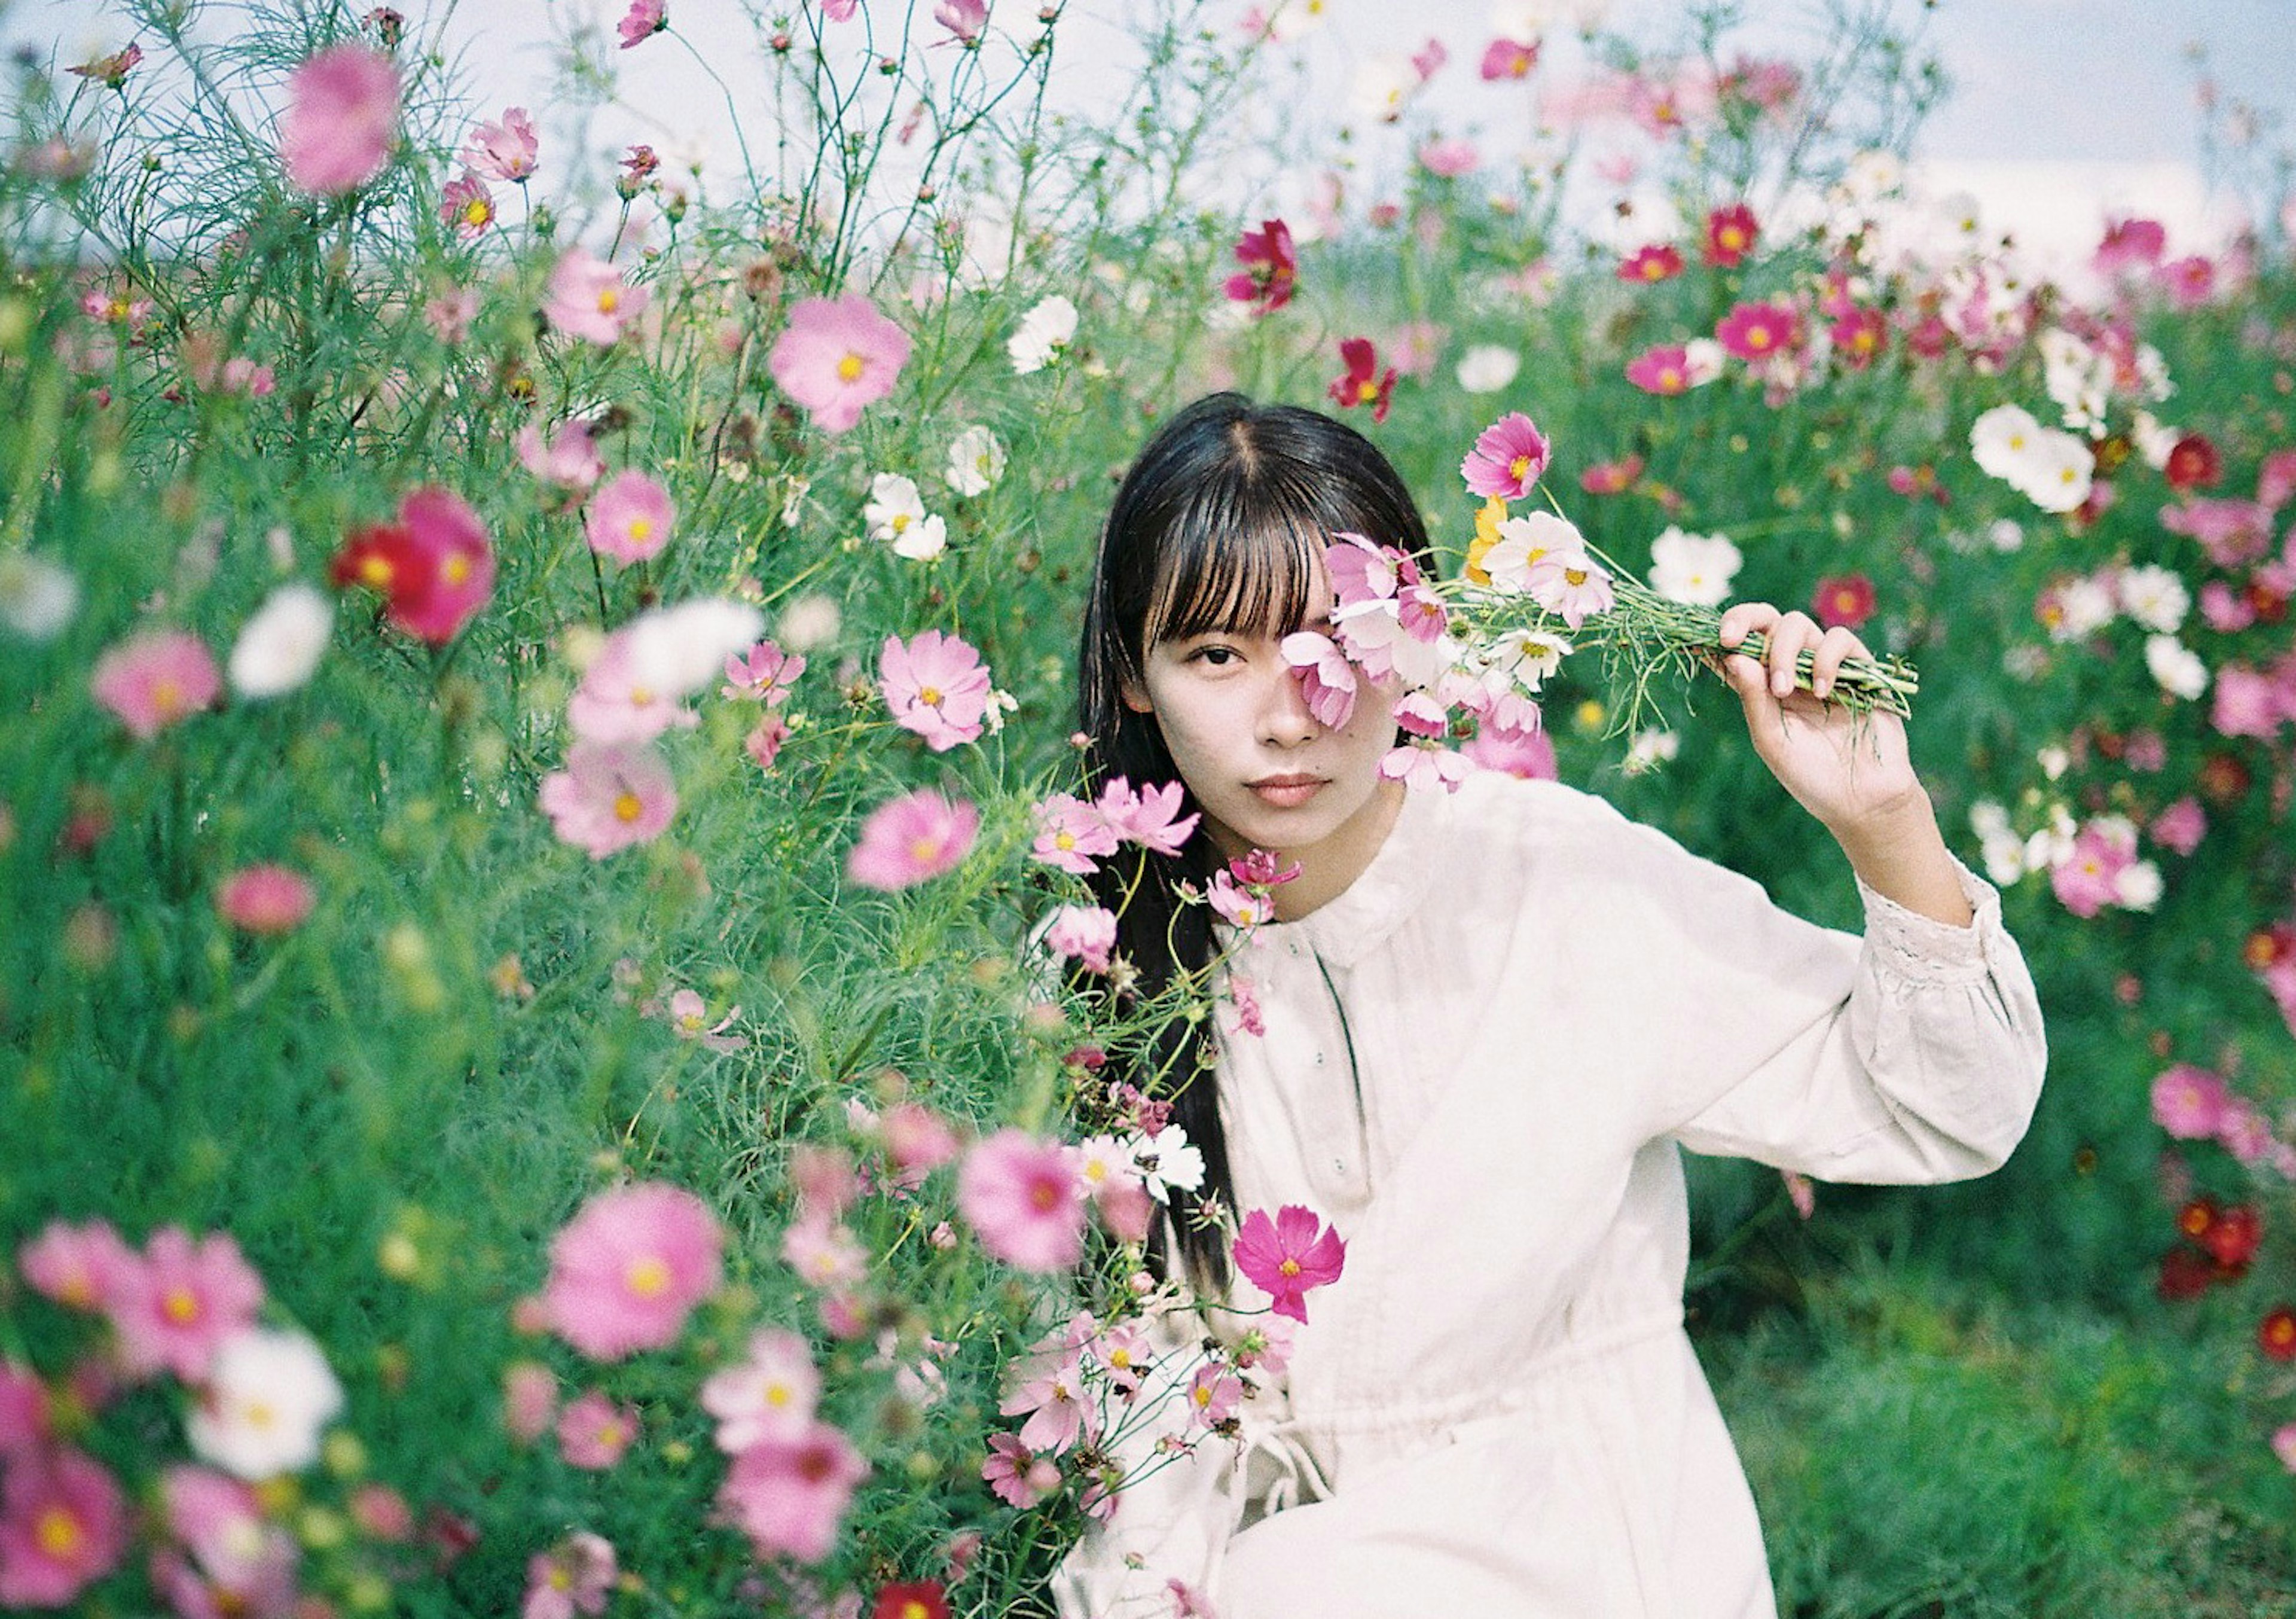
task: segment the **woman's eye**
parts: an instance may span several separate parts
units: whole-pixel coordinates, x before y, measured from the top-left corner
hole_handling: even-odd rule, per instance
[[[1218,645],[1213,645],[1201,648],[1193,654],[1194,660],[1213,667],[1225,667],[1235,660],[1237,655],[1234,648]]]

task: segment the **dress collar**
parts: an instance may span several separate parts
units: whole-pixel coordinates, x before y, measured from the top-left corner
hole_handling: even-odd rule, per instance
[[[1304,942],[1330,966],[1350,966],[1382,941],[1428,894],[1433,856],[1443,845],[1452,813],[1450,793],[1409,790],[1379,851],[1348,888],[1305,917],[1294,922],[1265,924],[1258,932],[1268,943]]]

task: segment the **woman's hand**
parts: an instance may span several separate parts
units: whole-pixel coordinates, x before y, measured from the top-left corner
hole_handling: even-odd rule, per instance
[[[1718,638],[1724,649],[1736,648],[1754,631],[1767,637],[1761,658],[1736,653],[1724,658],[1723,674],[1739,697],[1756,752],[1788,792],[1833,834],[1868,885],[1907,908],[1955,925],[1965,925],[1972,916],[1925,792],[1912,767],[1903,721],[1887,711],[1856,713],[1829,699],[1844,660],[1873,655],[1854,633],[1841,627],[1824,630],[1807,614],[1760,603],[1740,603],[1722,614]],[[1799,686],[1795,662],[1805,650],[1811,654],[1810,690]]]

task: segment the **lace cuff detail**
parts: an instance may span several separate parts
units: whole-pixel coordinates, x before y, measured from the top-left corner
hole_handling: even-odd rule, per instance
[[[1865,942],[1869,956],[1887,977],[1921,984],[1969,983],[1990,975],[1995,942],[2005,936],[1998,891],[1955,858],[1953,864],[1963,892],[1973,912],[1972,924],[1963,927],[1949,925],[1910,909],[1878,892],[1858,877],[1857,884],[1866,914]]]

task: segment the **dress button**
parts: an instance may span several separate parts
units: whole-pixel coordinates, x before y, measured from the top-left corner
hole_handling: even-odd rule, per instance
[[[1323,1066],[1324,1063],[1324,1054],[1318,1052],[1313,1055],[1313,1065],[1319,1067]]]

